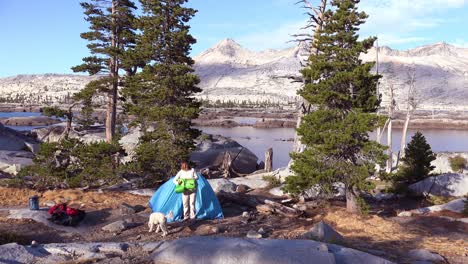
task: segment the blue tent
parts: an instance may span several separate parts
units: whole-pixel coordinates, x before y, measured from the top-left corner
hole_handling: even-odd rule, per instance
[[[175,185],[173,182],[173,178],[171,178],[158,189],[149,201],[150,206],[153,212],[159,212],[167,214],[172,210],[174,214],[174,219],[168,219],[168,222],[183,220],[183,215],[182,194],[179,194],[174,191]],[[196,201],[196,219],[220,219],[224,218],[220,204],[213,190],[207,180],[202,175],[198,173]]]

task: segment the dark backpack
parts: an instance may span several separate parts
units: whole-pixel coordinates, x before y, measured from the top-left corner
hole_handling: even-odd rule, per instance
[[[51,216],[48,220],[49,220],[57,224],[67,226],[75,226],[79,224],[84,218],[86,214],[83,210],[75,209],[76,208],[67,207],[67,204],[63,203],[64,204],[58,204],[50,208],[48,212]]]

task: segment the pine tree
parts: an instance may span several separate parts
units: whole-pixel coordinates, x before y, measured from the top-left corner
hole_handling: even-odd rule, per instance
[[[405,149],[405,155],[402,159],[402,165],[399,169],[396,179],[398,182],[402,182],[406,184],[411,184],[427,178],[429,174],[435,167],[430,164],[436,159],[436,154],[432,152],[431,147],[427,142],[425,137],[421,132],[417,132],[412,138]]]
[[[358,12],[357,8],[358,0],[336,0],[331,2],[333,11],[328,10],[325,15],[327,19],[321,30],[316,33],[316,39],[312,44],[319,52],[311,55],[308,64],[302,71],[303,77],[309,81],[298,93],[317,109],[305,115],[297,131],[306,147],[303,153],[292,153],[293,163],[291,167],[295,174],[287,179],[285,190],[297,195],[317,184],[325,191],[331,191],[333,183],[340,182],[345,183],[348,212],[359,212],[358,203],[360,203],[359,191],[365,189],[366,185],[365,179],[375,171],[375,164],[382,164],[385,157],[383,153],[384,147],[369,139],[368,133],[372,131],[381,123],[381,119],[374,113],[380,104],[380,99],[376,94],[376,87],[380,76],[370,73],[374,63],[363,63],[359,58],[360,54],[368,51],[373,45],[375,38],[369,38],[359,41],[358,30],[360,25],[365,22],[367,15],[363,12]]]
[[[134,169],[153,179],[165,179],[177,171],[179,162],[188,158],[194,147],[194,139],[200,134],[198,130],[191,128],[191,121],[198,117],[200,104],[193,98],[193,94],[202,91],[196,86],[200,80],[194,73],[192,66],[194,62],[189,55],[192,46],[196,41],[189,33],[190,26],[187,24],[197,11],[183,6],[188,0],[147,0],[141,2],[144,14],[140,18],[140,30],[142,34],[138,38],[136,50],[140,55],[146,59],[147,65],[133,77],[129,79],[128,86],[124,88],[123,92],[128,101],[125,106],[126,111],[135,117],[133,124],[139,126],[143,133],[136,151],[136,160]]]
[[[81,37],[89,42],[88,47],[92,55],[88,57],[83,58],[83,64],[73,67],[72,70],[76,72],[87,72],[91,75],[106,74],[106,76],[92,81],[86,85],[85,89],[81,92],[75,95],[75,99],[83,100],[88,102],[86,110],[90,109],[90,98],[100,93],[104,93],[107,97],[106,114],[106,138],[108,142],[112,141],[115,134],[118,93],[119,85],[121,82],[120,71],[123,70],[129,75],[135,74],[137,68],[135,61],[133,50],[135,39],[135,17],[133,13],[136,7],[132,1],[128,0],[90,0],[87,2],[80,3],[86,16],[85,20],[90,23],[90,31],[81,34]]]

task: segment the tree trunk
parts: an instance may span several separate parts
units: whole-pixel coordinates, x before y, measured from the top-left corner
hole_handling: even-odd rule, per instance
[[[388,124],[388,128],[387,139],[388,150],[387,154],[388,156],[386,172],[388,173],[392,172],[393,160],[392,141],[392,120],[390,120]]]
[[[61,137],[63,139],[68,139],[69,137],[69,135],[72,129],[73,115],[73,108],[75,105],[76,104],[72,104],[68,109],[68,111],[66,115],[67,119],[66,126],[64,131]]]
[[[293,148],[292,152],[296,153],[300,153],[304,151],[305,146],[302,144],[301,139],[297,132],[297,130],[302,122],[302,118],[307,114],[308,105],[309,105],[307,101],[304,99],[302,99],[302,102],[299,108],[295,134]],[[288,164],[288,168],[290,168],[293,162],[292,158]]]
[[[390,119],[391,118],[387,119],[383,127],[383,128],[380,129],[380,132],[377,133],[377,137],[376,141],[380,144],[381,144],[382,138],[384,132],[387,128],[388,124],[390,120]]]
[[[231,173],[232,159],[232,157],[229,151],[228,151],[224,153],[223,160],[221,166],[221,168],[223,172],[223,177],[225,178],[229,178]]]
[[[394,103],[394,94],[393,85],[389,87],[390,90],[390,94],[389,113],[389,119],[387,136],[388,156],[386,172],[391,174],[393,167],[393,161],[392,140],[392,125],[394,109],[395,104]]]
[[[274,149],[270,148],[266,151],[265,156],[265,167],[264,171],[267,172],[271,172],[273,169],[273,150]]]
[[[304,116],[310,112],[310,104],[303,98],[301,105],[299,109],[295,135],[293,150],[294,153],[300,153],[304,151],[305,147],[302,143],[300,137],[297,133],[297,129],[300,125]],[[318,17],[317,23],[315,29],[314,36],[322,29],[325,21],[325,12],[328,4],[328,0],[321,0],[320,6],[318,8],[314,8],[308,0],[303,0],[306,7],[313,10]],[[310,54],[314,53],[317,54],[319,53],[318,49],[313,50],[313,45],[311,45],[310,50]],[[293,162],[292,158],[288,164],[288,168],[290,168]],[[303,80],[304,85],[308,84],[306,79]],[[315,42],[316,38],[311,41]]]
[[[376,140],[379,144],[381,141],[380,142],[382,131],[382,130],[380,126],[379,126],[376,131]]]
[[[405,154],[406,141],[407,131],[409,126],[410,118],[411,120],[411,115],[408,111],[406,118],[404,126],[402,132],[401,142],[400,146],[400,150],[398,160],[400,160],[400,158],[403,158]]]
[[[357,200],[357,196],[355,192],[352,187],[347,187],[346,190],[346,204],[347,212],[355,214],[359,214],[360,213],[360,209]]]
[[[107,142],[111,143],[114,137],[115,133],[116,116],[117,106],[118,82],[119,81],[118,70],[119,68],[117,59],[115,56],[110,58],[110,61],[109,65],[110,69],[109,73],[111,81],[111,85],[110,90],[107,95],[106,123],[105,124],[106,129],[105,133]],[[119,44],[117,40],[117,36],[118,34],[117,29],[113,29],[111,35],[111,46],[114,48],[118,48]],[[113,0],[112,3],[112,18],[114,24],[117,13],[117,1]]]

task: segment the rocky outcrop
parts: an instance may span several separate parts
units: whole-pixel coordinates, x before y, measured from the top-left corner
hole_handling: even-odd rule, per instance
[[[278,240],[256,239],[227,238],[213,237],[191,237],[187,238],[165,242],[158,247],[152,254],[152,258],[155,263],[170,263],[177,264],[188,263],[199,264],[206,263],[229,264],[267,264],[275,263],[290,264],[315,263],[319,264],[350,263],[359,263],[376,264],[393,263],[384,259],[359,251],[338,246],[330,246],[321,242],[302,240]]]
[[[47,254],[34,249],[19,245],[15,243],[9,243],[11,244],[0,245],[0,263],[32,263],[39,258],[46,257]]]
[[[295,128],[297,124],[296,125],[297,122],[293,120],[286,120],[268,119],[264,119],[257,121],[253,126],[253,127],[258,128]]]
[[[40,142],[57,142],[60,140],[65,129],[65,125],[55,125],[57,126],[53,126],[41,128],[32,129],[31,132]],[[73,137],[76,133],[77,132],[71,131],[69,135]]]
[[[215,190],[214,188],[215,192],[220,192],[222,191],[228,193],[235,193],[237,188],[237,185],[231,181],[230,181],[226,179],[220,179],[220,181],[218,181]]]
[[[8,128],[0,124],[0,150],[14,151],[18,151],[28,149],[31,151],[35,151],[37,143],[33,139],[26,136],[20,133],[15,130]]]
[[[23,168],[33,163],[32,161],[34,157],[33,153],[26,151],[10,151],[0,150],[0,171],[11,174],[15,175]]]
[[[140,129],[138,128],[133,128],[125,135],[119,140],[119,142],[122,147],[125,151],[127,155],[123,160],[124,163],[132,160],[135,154],[135,150],[139,142],[139,138],[143,135]]]
[[[412,215],[426,214],[438,212],[443,211],[449,211],[457,213],[461,213],[464,209],[466,198],[461,198],[449,202],[444,204],[431,206],[429,207],[420,208],[409,211],[404,211],[399,213],[398,216],[407,217],[414,216]]]
[[[257,189],[264,188],[268,187],[268,182],[264,180],[263,179],[263,174],[259,174],[257,175],[252,175],[244,177],[230,178],[229,181],[237,185],[244,185],[251,189]],[[218,181],[219,183],[225,179],[208,179],[208,181],[214,190],[215,189],[216,189],[218,185]]]
[[[413,184],[409,186],[410,189],[419,194],[432,194],[432,195],[448,197],[451,196],[456,197],[460,197],[465,196],[468,192],[468,175],[464,174],[449,173],[436,176],[430,177],[419,182]]]
[[[240,126],[242,125],[233,120],[224,119],[220,120],[214,119],[207,120],[209,119],[197,119],[193,121],[193,124],[196,126],[217,127],[231,128]]]
[[[299,264],[314,263],[318,264],[353,263],[380,264],[391,264],[392,262],[360,251],[326,243],[304,240],[276,240],[194,236],[170,241],[162,241],[139,243],[86,243],[52,244],[24,246],[13,243],[11,244],[0,245],[0,263],[96,263],[171,263],[176,264],[183,263],[204,264],[208,263],[225,264]],[[96,262],[108,259],[108,262]]]
[[[409,251],[408,256],[411,259],[415,261],[424,261],[427,263],[446,263],[445,259],[441,256],[439,254],[433,253],[425,249],[415,249]]]
[[[437,173],[443,173],[454,172],[451,167],[450,164],[449,158],[454,157],[459,155],[460,156],[468,160],[468,153],[456,152],[439,152],[438,151],[436,160],[435,160],[430,164],[434,166],[435,166],[434,172]]]
[[[250,174],[257,170],[258,166],[258,157],[248,149],[231,139],[217,135],[209,136],[209,135],[197,142],[197,148],[191,155],[190,159],[197,164],[196,169],[213,168],[220,168],[223,162],[224,157],[228,152],[232,159],[231,168],[236,172],[242,174]]]
[[[322,221],[320,221],[320,222],[316,224],[307,232],[302,235],[301,238],[307,239],[311,239],[324,242],[335,243],[342,243],[344,240],[343,236],[336,231],[329,225]]]
[[[43,116],[33,116],[31,117],[12,117],[1,120],[0,121],[3,125],[10,126],[48,126],[62,122],[59,120],[54,118]]]
[[[63,138],[63,134],[65,130],[64,124],[57,125],[41,128],[32,129],[31,133],[36,136],[37,140],[44,142],[58,142]],[[70,131],[69,138],[79,138],[82,142],[87,143],[97,142],[105,140],[104,127],[96,127],[91,129],[83,131],[78,132],[74,130]]]

